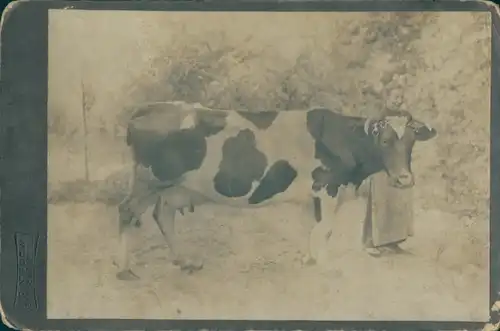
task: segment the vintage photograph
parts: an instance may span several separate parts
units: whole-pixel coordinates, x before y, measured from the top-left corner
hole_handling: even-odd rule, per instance
[[[490,120],[491,21],[488,12],[197,12],[78,10],[49,11],[48,120],[48,200],[47,317],[61,319],[92,318],[109,319],[312,320],[487,321],[489,317]]]

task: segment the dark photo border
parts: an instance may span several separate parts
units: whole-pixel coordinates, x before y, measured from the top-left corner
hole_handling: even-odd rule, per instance
[[[47,209],[47,133],[48,49],[48,9],[55,9],[179,11],[420,11],[490,11],[492,15],[491,115],[490,238],[490,307],[499,299],[500,285],[500,98],[500,19],[493,3],[449,1],[361,1],[283,2],[259,1],[245,2],[199,2],[177,1],[170,2],[124,1],[53,1],[37,0],[17,3],[8,7],[2,19],[1,43],[0,120],[0,157],[1,221],[0,226],[0,295],[3,312],[10,323],[19,329],[52,330],[79,329],[125,329],[129,330],[150,329],[229,329],[233,330],[254,329],[336,329],[433,330],[482,329],[487,321],[480,323],[457,321],[443,322],[337,321],[333,322],[289,321],[197,320],[58,319],[46,319]]]

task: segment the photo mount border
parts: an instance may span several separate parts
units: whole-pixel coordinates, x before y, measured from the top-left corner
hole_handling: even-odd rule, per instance
[[[435,321],[307,321],[221,320],[158,320],[136,319],[46,319],[47,208],[47,130],[48,52],[48,13],[49,9],[84,10],[191,11],[335,11],[343,12],[382,11],[491,11],[491,66],[490,175],[490,307],[500,298],[500,126],[500,93],[493,93],[500,90],[500,19],[494,8],[484,2],[468,1],[340,1],[300,2],[296,1],[222,2],[180,2],[76,1],[19,1],[8,6],[2,18],[1,52],[0,143],[0,219],[0,299],[3,313],[8,322],[17,328],[54,330],[75,329],[234,329],[240,330],[253,329],[315,329],[454,330],[461,329],[470,330],[483,329],[485,322]],[[498,323],[497,317],[492,315],[493,322]]]

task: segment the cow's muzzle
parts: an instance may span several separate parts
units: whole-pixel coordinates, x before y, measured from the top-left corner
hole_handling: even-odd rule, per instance
[[[409,172],[405,172],[394,176],[390,176],[390,184],[395,187],[401,189],[410,188],[414,186],[414,176]]]

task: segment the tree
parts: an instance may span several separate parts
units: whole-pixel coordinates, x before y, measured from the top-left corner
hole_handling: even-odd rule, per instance
[[[85,85],[85,84],[82,78],[81,82],[82,108],[83,129],[84,135],[84,152],[85,174],[85,180],[88,181],[90,180],[89,168],[88,145],[88,130],[87,119],[88,113],[93,106],[95,102],[95,97],[93,93],[89,87]]]

